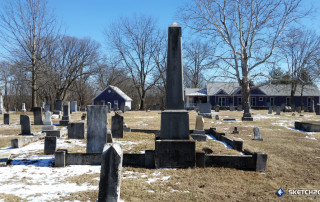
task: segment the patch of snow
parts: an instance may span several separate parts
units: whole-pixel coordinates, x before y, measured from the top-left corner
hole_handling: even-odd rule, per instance
[[[165,176],[160,179],[163,181],[168,181],[171,176]]]
[[[146,182],[149,184],[157,181],[158,180],[160,179],[156,177],[154,178],[149,178]]]
[[[153,190],[148,190],[145,192],[151,193],[155,193],[155,191]]]
[[[312,140],[317,140],[315,137],[305,136],[305,138]]]
[[[232,146],[222,141],[218,140],[212,135],[210,135],[206,134],[207,138],[210,140],[216,141],[221,143],[224,144],[225,147],[231,149],[232,149]]]

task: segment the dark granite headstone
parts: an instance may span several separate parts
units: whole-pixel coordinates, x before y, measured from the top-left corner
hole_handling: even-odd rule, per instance
[[[31,125],[29,116],[25,115],[20,115],[21,132],[20,136],[21,135],[34,135],[31,132]]]
[[[10,114],[6,113],[4,113],[4,123],[5,125],[9,125],[10,123]]]
[[[112,118],[111,126],[112,136],[114,138],[123,138],[123,116],[122,116],[117,113],[115,113],[115,114]]]
[[[34,120],[34,125],[41,125],[43,124],[42,119],[42,108],[40,107],[35,107],[33,108]]]

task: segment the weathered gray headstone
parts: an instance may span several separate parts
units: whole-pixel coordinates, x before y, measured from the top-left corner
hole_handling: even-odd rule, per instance
[[[270,105],[268,112],[268,114],[272,114],[272,107]]]
[[[244,113],[242,119],[242,121],[253,121],[253,118],[251,116],[250,110],[248,102],[245,102],[244,105]]]
[[[34,125],[41,125],[43,124],[42,119],[42,108],[40,107],[35,107],[33,108],[34,120]]]
[[[254,127],[253,129],[254,135],[254,139],[253,140],[263,141],[262,137],[261,139],[260,131],[258,127]]]
[[[280,110],[281,112],[280,107],[281,106],[277,106],[276,111],[276,115],[280,115]]]
[[[296,109],[297,112],[300,113],[301,113],[301,106],[298,106]]]
[[[45,114],[45,120],[43,124],[46,125],[52,125],[51,114],[51,112],[50,111],[46,111]]]
[[[118,109],[118,104],[114,103],[114,111],[117,111]]]
[[[120,110],[122,111],[123,114],[125,111],[125,102],[122,102],[120,106]]]
[[[25,103],[22,103],[22,107],[21,111],[23,112],[27,112],[26,111]]]
[[[205,135],[204,126],[204,120],[202,116],[197,116],[196,118],[196,122],[195,129],[191,135],[192,138],[197,141],[205,141],[207,140],[207,136]]]
[[[58,114],[60,116],[61,115],[62,107],[62,100],[56,100],[55,103],[54,110],[53,114]]]
[[[103,149],[101,165],[100,181],[99,186],[99,190],[98,201],[105,202],[118,202],[120,199],[121,174],[122,170],[123,153],[121,148],[119,144],[112,144],[114,145],[107,144]]]
[[[44,154],[46,155],[50,155],[55,153],[56,149],[57,137],[55,136],[47,136],[45,137],[44,150]]]
[[[29,116],[25,115],[20,115],[21,132],[22,133],[18,135],[32,135],[31,130],[31,125]]]
[[[212,118],[211,108],[211,104],[209,103],[200,103],[199,108],[200,106],[199,112],[200,110],[199,115],[200,115],[204,117],[211,118]]]
[[[238,104],[237,111],[242,111],[243,109],[242,110],[242,105],[240,104],[239,106]]]
[[[219,120],[219,115],[216,115],[215,118],[217,120]]]
[[[70,102],[65,102],[63,106],[63,113],[62,120],[60,120],[60,125],[63,126],[68,126],[69,122],[71,121],[70,112]]]
[[[123,116],[122,116],[117,113],[115,113],[115,114],[112,118],[111,126],[112,136],[114,138],[123,138]]]
[[[230,106],[230,111],[234,111],[235,110],[234,106]]]
[[[45,110],[44,108],[45,112],[50,111],[51,111],[51,105],[50,104],[46,104],[45,106]]]
[[[314,100],[312,98],[310,106],[310,112],[313,112],[311,113],[315,112]]]
[[[77,101],[72,101],[71,104],[71,112],[77,112]]]
[[[220,108],[219,104],[218,106],[217,104],[215,107],[215,112],[219,112]]]
[[[10,123],[10,114],[6,113],[4,113],[4,123],[5,125],[9,125]]]
[[[69,123],[68,128],[68,138],[71,139],[84,139],[84,132],[85,134],[84,127],[84,123]]]
[[[107,126],[107,106],[97,105],[88,105],[87,108],[87,153],[101,153],[106,142]]]
[[[111,113],[111,103],[109,102],[107,102],[108,109],[108,113]]]

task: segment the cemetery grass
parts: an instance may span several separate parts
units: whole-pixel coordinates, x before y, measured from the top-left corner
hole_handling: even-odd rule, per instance
[[[284,201],[312,201],[320,199],[309,196],[290,196],[286,194],[280,198],[275,193],[280,187],[286,191],[290,189],[320,189],[320,142],[320,133],[309,133],[293,130],[295,120],[300,121],[315,120],[320,122],[320,117],[310,113],[303,113],[305,117],[293,116],[289,113],[283,113],[279,116],[267,114],[267,110],[252,110],[254,121],[250,122],[241,122],[242,112],[231,112],[222,110],[218,113],[213,112],[213,118],[217,113],[220,117],[220,121],[205,118],[205,128],[215,127],[218,132],[224,132],[227,137],[244,141],[244,148],[257,152],[263,152],[268,154],[267,168],[265,173],[224,168],[169,169],[149,169],[124,167],[122,172],[121,193],[121,199],[128,201],[275,201],[280,199]],[[160,111],[132,111],[124,113],[124,119],[130,128],[151,129],[160,130]],[[124,133],[124,138],[114,140],[122,145],[125,153],[140,153],[147,149],[154,149],[154,135],[145,133]],[[94,173],[88,174],[87,173],[74,177],[68,177],[58,183],[75,183],[80,185],[85,184],[98,186],[100,173]],[[93,201],[97,200],[98,190],[89,190],[72,193],[66,196],[61,196],[60,200],[66,201],[68,200]],[[197,152],[204,147],[212,148],[214,154],[235,154],[239,156],[239,152],[225,148],[223,144],[215,141],[208,143],[197,143]],[[253,127],[259,127],[263,141],[253,141]],[[5,194],[0,197],[5,201],[15,201],[20,200],[19,196]],[[190,129],[194,129],[195,124],[196,112],[189,111]],[[75,146],[69,151],[85,151],[85,147]],[[81,113],[74,113],[71,118],[76,121],[80,120]],[[10,134],[1,132],[0,136],[10,139]],[[238,127],[240,134],[232,134],[234,127]],[[234,118],[237,120],[231,122],[223,121],[224,118]],[[108,113],[108,126],[110,129],[111,117]],[[3,116],[1,116],[0,123],[3,123]],[[33,120],[32,114],[29,115],[32,122]],[[21,127],[17,123],[19,132]],[[5,126],[1,124],[1,128]]]

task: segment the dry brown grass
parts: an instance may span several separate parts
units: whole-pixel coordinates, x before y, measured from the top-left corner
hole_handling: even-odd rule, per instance
[[[284,125],[293,127],[294,121],[319,121],[320,117],[310,113],[303,113],[305,117],[293,116],[289,113],[283,113],[279,116],[268,115],[266,110],[253,111],[254,122],[241,122],[242,112],[221,111],[212,115],[219,114],[220,122],[213,119],[205,119],[205,128],[216,127],[218,132],[225,132],[227,137],[234,139],[243,139],[244,147],[257,152],[264,152],[268,154],[267,171],[263,173],[222,168],[170,169],[148,169],[127,167],[123,169],[123,178],[121,188],[121,198],[127,201],[276,201],[280,200],[287,201],[319,201],[320,197],[316,198],[304,196],[290,196],[286,194],[280,198],[274,194],[281,186],[284,190],[291,189],[320,189],[320,133],[306,133],[288,128]],[[153,129],[160,129],[160,111],[131,111],[124,114],[125,121],[130,128]],[[141,133],[125,133],[125,138],[117,141],[122,141],[125,152],[134,152],[138,153],[146,149],[154,149],[154,135]],[[97,199],[98,191],[89,191],[73,194],[60,200],[78,200],[83,201],[88,200],[93,201]],[[197,151],[203,147],[209,147],[216,153],[238,152],[227,149],[220,143],[211,141],[206,143],[197,143]],[[99,182],[91,180],[99,175],[85,175],[74,178],[67,178],[70,182],[95,184]],[[261,135],[264,141],[253,141],[253,130],[255,126],[260,128]],[[194,129],[196,113],[192,111],[189,115],[190,119],[190,129]],[[71,115],[73,120],[80,120],[81,113]],[[225,118],[236,118],[236,122],[221,121]],[[231,134],[234,127],[238,127],[240,134]],[[108,127],[110,127],[112,113],[108,114]],[[148,179],[159,178],[154,182],[147,183]],[[167,180],[161,178],[171,176]],[[12,201],[20,199],[12,197]],[[137,144],[127,144],[133,141]],[[8,195],[6,199],[11,200]]]

